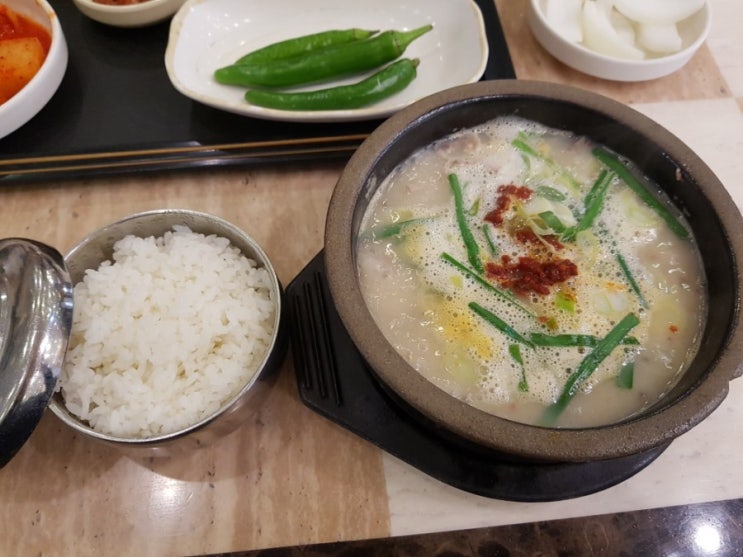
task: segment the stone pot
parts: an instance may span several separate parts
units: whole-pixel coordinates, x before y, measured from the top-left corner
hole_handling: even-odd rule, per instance
[[[420,100],[382,123],[364,142],[348,162],[336,186],[327,215],[324,252],[327,277],[334,304],[352,340],[383,387],[428,426],[464,444],[527,461],[582,462],[618,458],[647,451],[665,444],[697,425],[719,405],[728,393],[730,380],[743,374],[743,341],[739,317],[741,272],[738,262],[743,252],[743,221],[736,205],[717,177],[690,148],[658,124],[625,105],[594,93],[563,85],[515,80],[480,82],[450,89]],[[651,408],[617,424],[580,429],[544,428],[503,419],[475,408],[447,394],[414,370],[385,339],[364,303],[357,276],[355,250],[361,220],[375,190],[396,165],[418,149],[458,129],[474,126],[501,115],[516,115],[584,135],[630,159],[663,188],[688,219],[700,248],[708,282],[709,312],[698,354],[673,389]]]

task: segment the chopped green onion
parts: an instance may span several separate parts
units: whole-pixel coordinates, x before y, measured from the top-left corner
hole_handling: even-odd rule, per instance
[[[463,199],[461,187],[455,173],[448,176],[449,183],[453,193],[454,198],[456,218],[467,253],[470,264],[478,273],[482,273],[484,270],[479,254],[479,247],[468,225],[466,215],[463,206]]]
[[[623,364],[615,380],[615,384],[620,388],[629,390],[633,388],[634,372],[634,362],[630,361]]]
[[[557,401],[548,407],[543,416],[542,421],[543,425],[553,425],[583,384],[598,367],[622,341],[629,331],[639,323],[639,319],[631,313],[625,316],[607,335],[600,340],[593,349],[581,362],[575,371],[571,374],[563,388],[562,392]]]
[[[575,313],[575,300],[571,297],[562,292],[558,291],[555,296],[555,304],[557,308],[570,313]]]
[[[480,202],[480,198],[478,197],[468,210],[468,214],[471,216],[476,216],[479,210]]]
[[[513,304],[520,309],[531,316],[536,317],[534,313],[519,303],[519,302],[510,292],[499,289],[485,279],[480,275],[471,270],[446,252],[442,252],[441,257],[442,259],[453,266],[463,274],[476,282],[491,292]]]
[[[489,250],[492,257],[496,257],[499,253],[499,249],[492,235],[492,229],[490,224],[484,223],[481,228],[487,244]]]
[[[682,225],[663,203],[656,198],[632,173],[627,166],[620,161],[616,155],[601,147],[595,147],[593,151],[594,156],[618,175],[640,198],[643,202],[658,214],[667,224],[672,231],[678,236],[682,238],[687,238],[689,234],[688,230]]]
[[[557,234],[562,234],[566,229],[565,225],[561,222],[559,218],[551,211],[545,211],[538,214],[538,215],[544,222],[548,226]]]
[[[514,361],[518,363],[521,369],[521,377],[518,385],[518,389],[523,392],[528,392],[529,390],[528,383],[526,378],[524,362],[522,357],[519,344],[509,344],[508,350],[510,355]]]
[[[549,335],[541,333],[530,333],[529,338],[532,343],[537,346],[548,347],[594,347],[598,344],[600,339],[594,335],[580,334],[565,334]],[[631,336],[627,336],[622,339],[621,344],[626,345],[638,345],[639,343],[636,337]]]
[[[575,192],[579,191],[580,187],[580,183],[564,168],[562,167],[553,160],[543,155],[526,143],[525,138],[526,138],[525,134],[520,134],[519,138],[512,140],[512,145],[524,154],[542,161],[552,170],[558,174],[569,188]]]
[[[394,222],[386,225],[377,226],[367,230],[362,235],[363,238],[382,239],[400,235],[407,227],[421,224],[431,220],[433,217],[422,217],[420,218],[416,218]]]
[[[563,193],[556,189],[552,187],[548,186],[540,186],[535,189],[535,195],[546,199],[552,201],[556,202],[560,202],[565,201],[566,197]]]
[[[577,224],[564,232],[562,236],[564,240],[572,241],[579,232],[590,228],[601,211],[604,203],[609,185],[616,175],[612,172],[602,170],[586,197],[584,201],[584,212],[582,217]]]
[[[593,185],[586,197],[584,203],[585,211],[583,217],[578,225],[578,231],[584,230],[590,228],[598,215],[601,212],[608,188],[611,182],[615,177],[614,173],[603,170],[599,175]]]
[[[511,144],[518,149],[523,153],[540,160],[545,158],[532,147],[525,142],[524,136],[520,136],[520,138],[514,139]]]
[[[641,291],[630,269],[622,255],[617,250],[616,254],[616,258],[624,276],[633,291],[638,297],[641,304],[644,308],[649,306]]]
[[[510,338],[531,348],[534,348],[534,345],[504,321],[488,310],[475,302],[469,302],[468,307],[479,316]]]

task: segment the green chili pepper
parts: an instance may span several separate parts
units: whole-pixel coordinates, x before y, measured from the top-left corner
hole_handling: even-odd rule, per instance
[[[401,56],[409,45],[416,39],[434,28],[430,24],[410,31],[386,31],[369,39],[333,46],[299,55],[264,63],[246,64],[235,64],[217,69],[214,76],[218,83],[251,87],[287,87],[322,81],[360,73],[377,68]]]
[[[256,89],[245,92],[245,100],[254,105],[283,110],[335,110],[359,108],[381,101],[406,88],[416,78],[416,70],[419,60],[405,58],[394,62],[365,79],[352,84],[300,92],[284,92]]]
[[[534,344],[497,316],[485,308],[475,302],[471,302],[467,305],[471,310],[490,324],[510,338],[531,348],[534,348]]]
[[[682,225],[663,203],[656,198],[632,173],[629,169],[616,155],[601,147],[594,147],[593,152],[594,156],[605,165],[615,172],[638,196],[641,200],[666,222],[670,229],[680,238],[687,238],[689,234],[688,230]]]
[[[450,174],[448,178],[454,199],[456,219],[459,227],[462,238],[466,248],[469,262],[476,272],[482,273],[484,270],[479,253],[479,247],[469,227],[463,204],[463,199],[462,190],[458,178],[455,174]]]
[[[332,46],[363,40],[375,35],[377,31],[354,28],[338,30],[330,30],[292,38],[273,43],[244,55],[234,63],[238,65],[260,63],[282,59],[307,53]]]
[[[599,340],[594,348],[581,362],[575,371],[571,374],[563,388],[562,392],[557,401],[548,407],[543,416],[542,421],[543,425],[553,425],[572,399],[577,393],[580,387],[598,367],[605,358],[619,345],[630,330],[639,324],[639,319],[631,313],[625,316],[606,336]]]

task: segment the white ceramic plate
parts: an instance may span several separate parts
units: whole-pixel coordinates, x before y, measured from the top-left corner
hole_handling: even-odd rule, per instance
[[[488,55],[487,41],[481,12],[473,0],[353,0],[315,0],[310,4],[303,0],[188,0],[173,18],[165,60],[168,76],[177,90],[196,101],[230,112],[263,119],[308,122],[352,121],[386,117],[420,98],[444,89],[478,80],[484,72]],[[405,90],[383,101],[362,109],[330,111],[283,111],[252,106],[243,99],[245,89],[216,83],[212,73],[218,68],[232,63],[243,54],[276,41],[320,31],[355,27],[382,30],[392,29],[407,30],[432,23],[433,30],[414,41],[405,52],[404,57],[420,58],[417,77]]]

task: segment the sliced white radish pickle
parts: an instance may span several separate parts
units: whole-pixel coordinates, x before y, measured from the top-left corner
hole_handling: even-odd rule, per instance
[[[582,28],[580,22],[580,16],[583,0],[546,0],[545,9],[545,17],[552,28],[567,41],[578,43],[583,40],[582,33]]]
[[[621,35],[612,24],[610,14],[600,7],[593,1],[589,0],[584,3],[582,14],[583,44],[588,48],[602,54],[610,56],[636,60],[646,58],[645,52],[634,45],[634,32],[630,41],[625,29]]]
[[[615,9],[610,9],[609,16],[611,24],[622,39],[629,44],[635,44],[636,35],[635,28],[632,21],[627,18]]]
[[[664,25],[676,23],[689,17],[702,8],[705,0],[614,0],[614,7],[628,18],[639,23]]]
[[[667,54],[679,51],[682,47],[682,39],[675,24],[639,24],[637,33],[638,44],[643,48],[654,53]]]

